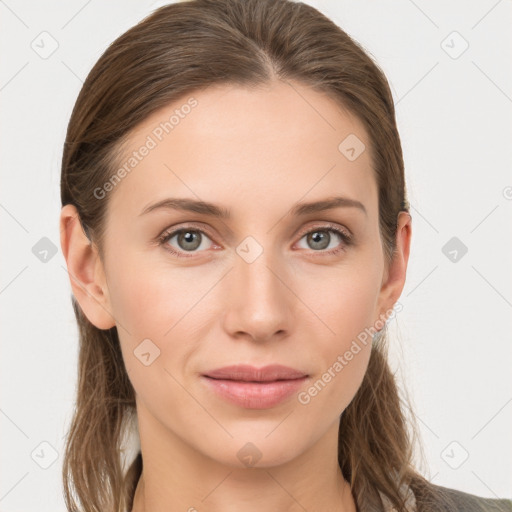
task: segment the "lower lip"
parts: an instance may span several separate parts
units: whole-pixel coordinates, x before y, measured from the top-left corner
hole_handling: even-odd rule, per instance
[[[284,380],[268,382],[250,382],[238,381],[215,379],[204,376],[201,378],[219,395],[225,399],[238,406],[250,409],[265,409],[273,407],[284,401],[299,390],[307,379],[306,377],[290,380]]]

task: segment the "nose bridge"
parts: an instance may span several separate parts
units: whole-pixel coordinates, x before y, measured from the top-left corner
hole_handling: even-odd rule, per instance
[[[261,303],[263,298],[267,304],[276,299],[278,295],[282,293],[283,284],[276,276],[278,266],[276,258],[269,249],[260,255],[255,261],[249,263],[243,260],[236,263],[238,268],[237,277],[247,287],[247,299],[251,298],[258,299],[255,303]]]
[[[238,332],[244,332],[250,335],[255,339],[266,339],[278,332],[288,330],[290,318],[290,292],[282,281],[286,282],[282,265],[275,253],[270,248],[263,250],[262,245],[258,248],[253,239],[241,243],[237,250],[237,254],[229,285],[231,289],[227,328],[233,333]]]

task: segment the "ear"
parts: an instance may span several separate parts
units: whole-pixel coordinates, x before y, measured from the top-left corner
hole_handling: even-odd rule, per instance
[[[62,208],[60,216],[60,241],[68,272],[73,293],[83,312],[92,324],[101,329],[108,329],[115,326],[115,319],[112,315],[104,269],[96,245],[89,240],[83,230],[76,207],[68,203]]]
[[[382,318],[387,317],[386,313],[389,313],[400,296],[405,284],[407,266],[409,257],[412,232],[412,218],[409,213],[402,211],[398,213],[396,240],[396,248],[391,262],[383,278],[378,303],[378,311]]]

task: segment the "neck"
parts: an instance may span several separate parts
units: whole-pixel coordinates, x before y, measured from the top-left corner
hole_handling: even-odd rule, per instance
[[[338,426],[336,423],[316,444],[296,458],[279,465],[242,468],[222,464],[194,450],[189,445],[171,437],[171,443],[164,443],[156,430],[150,434],[139,426],[141,437],[141,451],[143,459],[143,470],[136,489],[132,512],[197,512],[203,510],[214,512],[233,512],[241,510],[245,512],[259,512],[263,510],[298,512],[327,512],[356,512],[356,506],[348,483],[343,477],[337,459],[337,444]]]
[[[356,506],[347,481],[339,474],[337,484],[330,489],[325,486],[315,486],[307,482],[302,482],[302,493],[298,483],[290,485],[291,491],[287,488],[269,470],[267,482],[261,482],[257,477],[241,488],[236,486],[239,480],[234,478],[229,482],[230,475],[217,485],[225,485],[225,490],[214,499],[210,496],[187,498],[182,494],[174,494],[164,505],[165,496],[171,495],[170,488],[163,492],[155,487],[154,482],[146,488],[146,478],[143,471],[136,488],[132,512],[164,511],[171,512],[179,511],[197,512],[203,508],[205,503],[209,501],[208,510],[215,512],[220,511],[227,512],[243,510],[248,512],[266,510],[271,506],[270,510],[296,512],[307,510],[309,512],[323,511],[344,512],[356,512]],[[213,488],[211,492],[216,492],[217,488]]]

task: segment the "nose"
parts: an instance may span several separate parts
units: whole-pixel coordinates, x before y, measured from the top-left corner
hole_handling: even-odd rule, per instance
[[[226,306],[224,320],[224,329],[234,338],[246,338],[258,342],[280,339],[290,335],[292,329],[293,311],[297,299],[289,287],[290,276],[285,269],[284,265],[278,265],[276,259],[271,257],[265,250],[256,260],[249,263],[242,258],[237,257],[233,268],[227,277],[225,285],[227,291]]]

